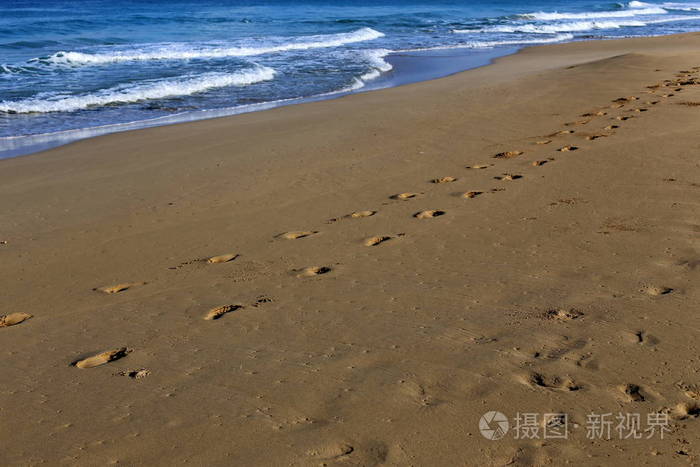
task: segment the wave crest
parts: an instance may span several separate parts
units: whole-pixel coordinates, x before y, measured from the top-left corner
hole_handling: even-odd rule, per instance
[[[35,97],[16,101],[0,101],[0,112],[9,113],[36,113],[67,112],[102,106],[124,104],[150,100],[197,94],[212,89],[233,86],[245,86],[273,79],[276,73],[271,67],[257,66],[253,68],[232,73],[222,73],[212,72],[193,77],[160,80],[133,85],[123,85],[83,95],[60,95],[44,98]]]
[[[159,47],[132,51],[119,51],[100,53],[87,53],[71,51],[61,51],[44,58],[37,58],[30,60],[48,64],[61,65],[97,65],[122,62],[136,61],[206,59],[217,58],[253,56],[286,51],[336,47],[352,43],[377,39],[385,35],[381,32],[366,27],[351,32],[326,35],[309,36],[290,42],[257,47],[231,47],[211,46],[193,47],[182,44],[172,44]]]

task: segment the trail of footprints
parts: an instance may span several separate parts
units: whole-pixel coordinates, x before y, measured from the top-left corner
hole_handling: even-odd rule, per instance
[[[580,135],[584,140],[593,142],[602,138],[613,137],[621,124],[649,110],[648,106],[658,105],[664,99],[669,99],[686,87],[700,84],[700,79],[696,76],[700,71],[700,67],[679,72],[674,78],[647,86],[645,92],[659,99],[646,101],[640,106],[638,96],[619,97],[603,108],[581,114],[582,120],[564,123],[564,127],[584,127],[604,117],[614,122],[602,127],[605,132],[593,132]],[[553,391],[574,392],[584,387],[568,377],[553,376],[533,371],[521,377],[521,382],[533,388]],[[94,368],[126,357],[132,350],[124,346],[73,361],[71,365],[80,369]],[[229,315],[255,308],[272,300],[266,297],[260,297],[251,305],[230,304],[222,305],[204,312],[202,319],[208,321],[217,321]],[[559,323],[575,322],[582,319],[583,313],[577,310],[553,309],[545,312],[541,317],[546,320]],[[226,253],[208,258],[191,260],[169,269],[177,269],[194,264],[217,265],[233,262],[240,256],[236,253]],[[628,383],[617,388],[618,394],[628,402],[641,402],[646,400],[645,391],[636,384]],[[546,149],[559,138],[576,136],[578,130],[567,128],[536,138],[532,144]],[[306,279],[326,275],[333,271],[333,266],[309,266],[291,271],[292,275],[300,279]],[[361,245],[370,248],[377,248],[396,241],[406,234],[379,234],[360,241]],[[148,283],[145,282],[125,282],[92,289],[97,292],[110,295],[120,294]],[[327,219],[326,224],[371,218],[380,214],[378,210],[360,210],[338,217]],[[277,235],[276,239],[292,241],[307,241],[321,233],[315,230],[288,231]],[[19,312],[0,316],[0,328],[11,327],[24,323],[34,316],[28,313]],[[680,404],[672,410],[681,419],[700,416],[700,406],[697,402]],[[463,191],[451,194],[471,201],[485,194],[504,191],[503,186],[487,189]],[[527,152],[517,149],[500,152],[491,156],[496,162],[515,160],[524,156]],[[654,345],[655,339],[642,331],[630,332],[629,342],[641,345]],[[412,217],[419,220],[433,219],[446,215],[446,211],[435,209],[417,211]],[[408,191],[389,196],[389,200],[409,202],[419,198],[425,193]],[[644,287],[643,292],[651,296],[662,296],[672,292],[671,287]],[[448,175],[428,180],[431,185],[444,185],[459,182],[459,177]],[[510,182],[523,179],[525,175],[506,172],[492,178],[497,181]],[[116,373],[134,379],[140,379],[151,373],[144,368]],[[537,168],[555,161],[553,157],[532,160],[529,166]],[[496,163],[482,163],[464,167],[468,170],[485,170],[494,167]],[[555,152],[569,153],[582,149],[571,144],[556,147]],[[700,390],[685,389],[685,393],[695,400],[700,400]],[[559,352],[549,351],[546,358],[559,358],[568,351],[564,350]],[[347,455],[353,448],[338,449],[338,456]],[[534,352],[533,358],[541,358],[541,352]],[[681,104],[692,106],[700,103],[687,102]],[[624,112],[618,115],[610,115],[616,112]]]

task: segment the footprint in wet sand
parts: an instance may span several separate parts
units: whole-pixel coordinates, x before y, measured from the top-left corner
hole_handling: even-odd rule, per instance
[[[652,285],[650,286],[646,286],[642,288],[642,292],[643,292],[651,296],[660,296],[669,294],[675,290],[669,287]]]
[[[603,128],[606,130],[610,130],[617,129],[620,127],[617,125],[610,125]]]
[[[538,161],[533,161],[531,164],[532,166],[537,167],[544,165],[550,161],[548,160],[536,160]]]
[[[116,375],[120,376],[124,376],[128,377],[132,379],[141,379],[146,377],[150,375],[150,371],[142,368],[142,369],[122,371],[117,373]]]
[[[602,111],[596,111],[598,112],[586,113],[581,115],[581,117],[588,117],[603,116],[607,114],[606,112]]]
[[[487,165],[479,165],[467,166],[464,168],[469,169],[485,169],[493,165],[491,164]]]
[[[510,181],[517,180],[523,178],[523,176],[522,175],[514,174],[503,174],[503,176],[500,176],[494,177],[494,179],[504,181]]]
[[[568,145],[558,149],[559,152],[569,152],[578,150],[579,148],[575,146]]]
[[[428,219],[438,217],[446,214],[446,212],[445,211],[437,210],[425,210],[414,214],[413,217],[414,217],[418,219]]]
[[[332,218],[327,221],[327,223],[333,223],[345,219],[357,219],[369,217],[374,216],[378,212],[371,210],[365,210],[363,211],[356,211],[350,214],[345,215],[338,218]]]
[[[124,283],[108,286],[99,287],[92,290],[97,291],[107,294],[113,294],[122,292],[130,289],[134,287],[141,286],[146,284],[146,282],[137,282],[133,283]]]
[[[649,110],[645,108],[636,108],[634,109],[630,109],[629,112],[645,112]]]
[[[476,197],[482,194],[484,192],[478,191],[469,191],[462,194],[461,195],[462,198],[467,198],[471,199]]]
[[[293,240],[294,239],[299,239],[308,237],[314,235],[318,233],[318,231],[290,231],[292,232],[287,232],[277,235],[276,238],[281,238]]]
[[[544,145],[549,144],[553,141],[549,139],[545,140],[536,141],[535,144],[540,145]]]
[[[620,121],[625,121],[635,117],[631,116],[617,116],[616,119]]]
[[[235,259],[240,255],[237,254],[223,254],[225,255],[220,255],[208,258],[206,262],[210,264],[217,264],[229,262]]]
[[[498,159],[509,159],[517,157],[523,154],[524,154],[524,152],[515,150],[516,151],[508,151],[499,153],[491,157]]]
[[[630,332],[626,331],[622,333],[623,338],[630,344],[637,344],[641,345],[652,346],[657,345],[659,341],[657,338],[650,335],[644,330],[639,330]]]
[[[351,455],[356,450],[352,445],[345,443],[337,443],[310,450],[306,454],[312,457],[315,457],[321,460],[337,460],[341,461]]]
[[[580,390],[582,387],[569,378],[561,378],[557,376],[553,376],[549,377],[534,371],[525,378],[525,383],[536,388],[543,388],[553,390],[569,391],[570,392]]]
[[[641,394],[641,389],[638,385],[629,383],[618,387],[619,391],[624,395],[625,395],[629,402],[641,402],[645,401],[645,397]]]
[[[293,271],[299,278],[312,277],[321,275],[326,274],[332,271],[332,268],[327,266],[311,266],[313,267],[308,267]]]
[[[576,132],[573,130],[562,130],[549,135],[547,136],[550,137],[561,136],[563,135],[572,134]]]
[[[21,323],[33,317],[33,315],[26,313],[21,312],[17,312],[2,316],[0,316],[0,328],[13,326]]]
[[[604,134],[597,134],[595,135],[589,135],[584,138],[590,141],[593,141],[600,138],[608,137],[610,135]]]
[[[406,192],[404,193],[397,194],[390,196],[390,199],[399,200],[407,200],[415,198],[421,195],[418,193]]]
[[[583,317],[584,313],[575,309],[549,309],[544,312],[543,315],[544,318],[550,320],[566,321],[570,321],[578,319]]]
[[[700,417],[700,405],[695,402],[685,402],[677,405],[674,410],[673,413],[676,419],[685,420],[691,418],[696,418]]]
[[[210,310],[206,313],[203,319],[206,320],[216,320],[220,318],[227,313],[235,311],[244,307],[237,305],[223,305]]]
[[[568,122],[563,125],[565,126],[584,125],[588,124],[591,120],[578,120],[580,121]]]
[[[363,243],[366,246],[376,246],[391,240],[395,237],[389,236],[374,236],[364,240]]]
[[[446,176],[439,178],[433,179],[429,182],[436,184],[440,184],[449,183],[457,181],[457,178],[450,176]]]
[[[374,216],[377,212],[378,211],[366,210],[364,211],[357,211],[350,214],[347,216],[350,218],[356,219]]]
[[[81,369],[86,369],[96,367],[125,357],[125,356],[132,351],[123,346],[122,348],[111,350],[83,359],[73,362],[72,365]]]

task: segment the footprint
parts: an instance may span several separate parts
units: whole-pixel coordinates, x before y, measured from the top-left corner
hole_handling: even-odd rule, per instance
[[[342,219],[356,219],[374,216],[378,211],[367,210],[362,211],[357,211],[350,214],[345,215],[339,218],[332,218],[327,221],[327,223],[331,223],[336,222]]]
[[[522,175],[512,174],[503,174],[503,176],[501,176],[493,177],[497,180],[506,181],[511,181],[523,178],[523,176]]]
[[[378,211],[366,210],[364,211],[358,211],[354,212],[349,215],[350,218],[362,218],[374,216],[377,212]]]
[[[461,197],[471,199],[476,197],[482,194],[484,192],[478,191],[470,191],[462,194]]]
[[[595,134],[597,135],[592,135],[586,136],[586,139],[590,141],[592,141],[601,138],[607,137],[610,135],[604,134]]]
[[[653,346],[659,343],[659,340],[655,337],[649,335],[646,331],[642,330],[630,332],[626,331],[622,334],[626,341],[631,344],[636,344],[649,346]]]
[[[471,169],[485,169],[491,166],[492,165],[474,165],[472,166],[467,166],[464,168]]]
[[[141,379],[146,377],[150,375],[150,371],[146,369],[140,369],[136,370],[132,370],[122,371],[116,374],[120,376],[125,376],[130,378],[133,379]]]
[[[314,235],[318,233],[318,231],[290,231],[292,232],[288,232],[277,235],[277,238],[292,239],[298,239],[308,237]]]
[[[558,149],[559,152],[569,152],[573,151],[578,150],[578,147],[569,145],[568,145]]]
[[[541,166],[549,162],[548,160],[536,160],[538,161],[533,161],[531,164],[532,166],[537,167]]]
[[[545,311],[543,315],[545,319],[552,320],[565,321],[569,321],[578,319],[584,316],[584,313],[575,309],[550,309]]]
[[[238,257],[238,254],[224,254],[226,255],[221,255],[208,258],[206,262],[210,264],[216,264],[225,263],[233,260]]]
[[[300,270],[296,270],[297,277],[301,278],[306,277],[312,277],[325,274],[331,272],[332,268],[325,266],[314,266],[310,267],[307,267]]]
[[[446,176],[440,178],[434,179],[430,181],[431,183],[438,184],[449,183],[457,181],[457,178],[450,176]]]
[[[628,111],[633,112],[645,112],[649,110],[645,108],[634,108],[636,109],[631,109]]]
[[[589,120],[578,120],[580,121],[569,122],[564,124],[564,126],[584,125],[585,125],[591,121]]]
[[[13,326],[21,323],[33,317],[33,315],[26,313],[21,312],[17,312],[2,316],[0,316],[0,328]]]
[[[610,130],[617,129],[620,127],[617,125],[610,125],[603,128],[606,130]]]
[[[500,159],[508,159],[517,157],[523,154],[525,152],[521,151],[516,151],[508,151],[499,153],[493,156],[493,158]]]
[[[538,145],[544,145],[549,144],[553,141],[549,139],[545,140],[541,140],[534,143]]]
[[[641,290],[645,293],[651,296],[658,296],[665,295],[669,294],[675,290],[669,287],[661,286],[646,286]]]
[[[569,378],[561,378],[557,376],[548,377],[539,373],[533,372],[526,379],[526,383],[533,387],[555,390],[570,391],[576,391],[581,389],[582,387]]]
[[[626,384],[619,387],[619,390],[627,397],[629,402],[641,402],[645,401],[645,397],[641,393],[641,389],[638,385],[629,383],[631,384]]]
[[[603,116],[607,114],[607,113],[603,111],[597,111],[599,112],[588,113],[582,114],[581,117],[586,117]]]
[[[401,200],[406,200],[418,197],[421,194],[417,193],[406,192],[404,193],[397,194],[391,196],[390,199]]]
[[[631,116],[617,116],[616,119],[621,121],[625,121],[635,117]]]
[[[674,411],[675,417],[681,420],[684,420],[690,418],[696,418],[700,417],[700,406],[695,402],[689,402],[685,403],[681,403],[677,405]]]
[[[443,215],[447,213],[445,211],[437,210],[426,210],[414,214],[413,217],[417,218],[418,219],[428,219],[438,217]]]
[[[334,444],[307,451],[307,455],[323,460],[341,460],[355,451],[355,449],[352,445],[345,443],[340,443]]]
[[[209,310],[206,314],[203,319],[206,320],[216,320],[220,318],[224,315],[228,313],[242,308],[242,306],[238,305],[225,305]]]
[[[389,236],[375,236],[367,239],[363,242],[365,246],[375,246],[393,239],[393,237]]]
[[[96,367],[125,357],[131,350],[124,347],[117,349],[108,351],[80,360],[73,362],[72,365],[78,368],[85,369]]]
[[[547,136],[550,137],[561,136],[563,135],[572,134],[576,132],[573,130],[562,130],[549,135]]]
[[[109,286],[105,286],[93,289],[93,290],[101,292],[107,294],[113,294],[122,292],[134,287],[140,286],[146,284],[146,282],[138,282],[134,283],[123,283]]]

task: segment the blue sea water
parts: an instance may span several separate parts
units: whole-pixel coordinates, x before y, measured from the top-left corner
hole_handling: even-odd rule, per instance
[[[17,148],[33,140],[60,140],[80,129],[102,127],[105,131],[249,111],[303,99],[335,96],[392,83],[393,55],[457,50],[477,55],[489,50],[493,56],[525,45],[589,39],[659,35],[700,30],[700,2],[617,3],[603,0],[530,0],[526,1],[444,0],[283,0],[261,1],[223,0],[0,0],[0,156],[17,154]]]

